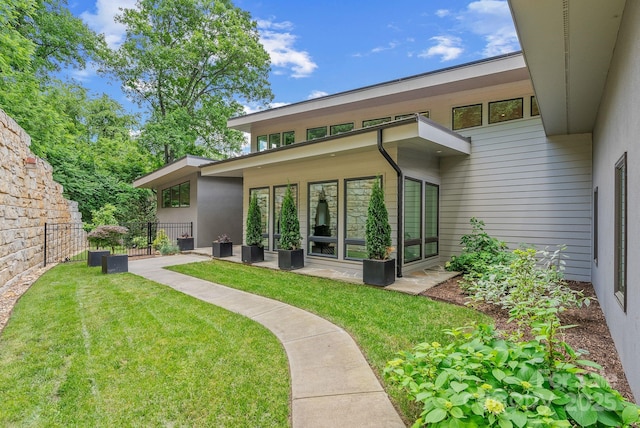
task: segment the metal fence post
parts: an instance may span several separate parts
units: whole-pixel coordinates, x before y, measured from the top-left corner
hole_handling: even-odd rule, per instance
[[[47,224],[45,221],[44,228],[44,265],[46,268],[47,262]]]
[[[152,237],[152,231],[151,222],[147,222],[147,255],[151,255]]]

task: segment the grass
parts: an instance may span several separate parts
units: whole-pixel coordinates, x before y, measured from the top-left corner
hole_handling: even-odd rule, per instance
[[[380,376],[387,361],[395,358],[398,351],[410,349],[419,342],[445,342],[449,340],[442,330],[476,322],[493,323],[488,317],[471,309],[434,301],[427,298],[386,291],[382,289],[320,278],[214,260],[170,267],[171,270],[278,300],[317,314],[344,328],[354,337],[370,364]],[[387,391],[402,410],[407,420],[415,420],[417,408],[406,400],[405,393],[388,386]]]
[[[290,381],[286,356],[278,340],[263,327],[245,318],[131,274],[102,275],[99,268],[89,268],[77,262],[57,266],[43,275],[19,301],[8,324],[0,336],[0,426],[84,426],[101,427],[124,426],[207,426],[226,427],[249,426],[289,426]]]

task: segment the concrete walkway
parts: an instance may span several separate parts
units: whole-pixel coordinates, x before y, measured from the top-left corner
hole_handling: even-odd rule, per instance
[[[287,304],[163,269],[166,266],[209,260],[209,257],[192,254],[151,258],[129,261],[129,271],[197,298],[245,316],[260,323],[272,331],[282,343],[288,356],[291,376],[292,424],[294,428],[377,427],[406,427],[354,341],[344,330],[317,316]]]

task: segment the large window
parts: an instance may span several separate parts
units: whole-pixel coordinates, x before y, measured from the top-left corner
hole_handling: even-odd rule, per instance
[[[308,254],[313,255],[318,255],[336,258],[337,254],[338,209],[338,181],[325,181],[327,182],[310,183],[308,190],[309,209],[308,234]]]
[[[188,181],[162,190],[162,207],[165,208],[190,207],[190,182]]]
[[[260,208],[261,216],[262,227],[263,245],[265,249],[269,250],[269,188],[267,187],[265,188],[258,188],[250,189],[249,198],[253,197],[253,194],[256,194],[259,208]]]
[[[438,233],[439,229],[439,186],[431,183],[425,183],[425,187],[424,226],[425,239],[424,256],[426,258],[435,256],[439,254],[439,237]]]
[[[422,207],[422,182],[414,179],[406,178],[404,185],[404,263],[420,260],[422,257],[422,217],[421,213]]]
[[[457,130],[471,127],[480,126],[482,125],[482,104],[476,104],[474,105],[455,107],[452,110],[453,119],[452,120],[453,130]]]
[[[345,181],[345,258],[359,260],[367,258],[366,245],[366,223],[369,201],[371,196],[371,192],[376,179],[375,177],[366,177],[368,178],[349,179]]]
[[[495,123],[523,118],[523,98],[517,98],[508,100],[492,102],[489,103],[489,124]]]
[[[626,313],[627,279],[627,158],[626,153],[618,160],[615,166],[615,263],[614,293]]]
[[[273,240],[273,249],[276,250],[279,248],[279,240],[281,236],[280,231],[280,217],[282,205],[283,200],[286,192],[287,187],[285,184],[280,186],[275,186],[274,189],[274,224],[273,231],[274,229]],[[296,207],[297,207],[297,186],[295,183],[290,185]]]

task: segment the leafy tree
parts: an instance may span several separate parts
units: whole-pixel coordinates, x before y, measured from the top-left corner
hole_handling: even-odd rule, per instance
[[[115,19],[127,27],[125,42],[110,57],[105,67],[122,81],[124,91],[140,105],[150,108],[151,118],[142,131],[141,140],[158,155],[162,154],[165,163],[190,152],[216,157],[223,157],[232,152],[238,151],[244,140],[241,133],[226,128],[227,119],[243,111],[238,99],[267,102],[273,98],[268,84],[269,56],[260,44],[255,22],[250,19],[250,15],[236,7],[228,0],[139,0],[135,9],[126,9]]]
[[[0,77],[6,78],[7,74],[15,70],[23,70],[31,66],[31,60],[35,47],[34,43],[18,31],[18,24],[21,19],[30,19],[34,12],[35,6],[35,0],[15,0],[8,2],[0,2]]]

